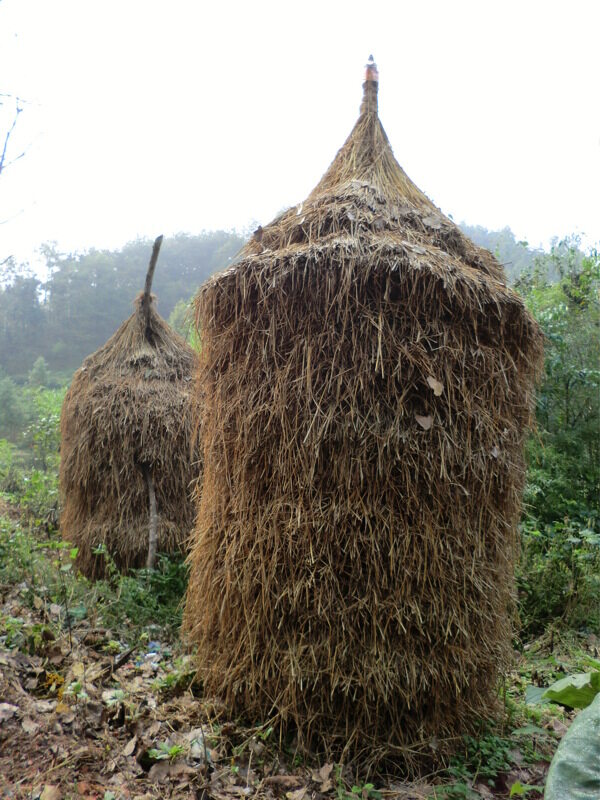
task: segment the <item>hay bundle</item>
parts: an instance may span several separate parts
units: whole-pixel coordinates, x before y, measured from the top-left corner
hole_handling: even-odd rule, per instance
[[[285,731],[295,730],[302,743],[363,765],[390,759],[408,768],[451,747],[453,738],[468,730],[478,714],[489,715],[494,703],[495,680],[510,658],[510,609],[515,537],[524,472],[522,445],[531,414],[533,378],[541,357],[541,333],[520,300],[505,284],[502,269],[490,253],[473,245],[409,179],[394,158],[377,113],[377,72],[369,63],[360,118],[326,174],[305,202],[256,232],[233,267],[210,280],[197,295],[197,318],[204,334],[199,377],[205,399],[203,439],[204,474],[183,625],[198,648],[198,671],[207,692],[221,697],[232,711],[260,720],[275,713]]]
[[[199,467],[192,445],[194,428],[201,410],[192,390],[192,376],[197,360],[196,352],[157,314],[154,296],[150,294],[153,269],[151,262],[145,290],[136,300],[134,312],[102,347],[87,358],[75,375],[65,398],[61,415],[61,452],[60,487],[62,504],[61,525],[63,538],[79,546],[77,564],[90,578],[102,574],[105,560],[92,552],[100,545],[104,545],[120,569],[144,566],[149,558],[149,531],[154,520],[157,550],[164,552],[184,551],[193,522],[193,503],[190,496],[190,483],[197,475]],[[160,244],[158,239],[154,249],[157,258]]]

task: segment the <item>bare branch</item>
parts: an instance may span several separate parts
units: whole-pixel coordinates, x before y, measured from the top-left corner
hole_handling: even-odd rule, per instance
[[[0,154],[0,174],[8,165],[13,163],[24,156],[24,152],[21,153],[9,162],[7,160],[7,151],[10,138],[13,133],[20,115],[23,109],[22,105],[19,102],[19,98],[15,98],[15,114],[10,127],[5,135],[2,150]]]

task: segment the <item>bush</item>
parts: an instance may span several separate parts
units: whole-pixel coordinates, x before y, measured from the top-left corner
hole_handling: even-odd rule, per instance
[[[600,628],[600,538],[598,531],[598,518],[591,516],[587,518],[569,518],[539,525],[535,519],[527,518],[522,522],[522,559],[516,572],[521,620],[525,634],[541,633],[548,624],[562,623],[572,628],[598,632]]]

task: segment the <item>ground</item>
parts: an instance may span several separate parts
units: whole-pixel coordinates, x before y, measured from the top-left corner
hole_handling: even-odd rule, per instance
[[[515,652],[515,667],[504,688],[505,717],[476,739],[467,739],[449,769],[412,783],[387,776],[364,783],[339,764],[325,764],[280,744],[269,725],[250,728],[228,718],[220,704],[201,696],[193,683],[193,659],[166,629],[151,625],[136,629],[127,618],[118,629],[108,627],[90,597],[82,613],[81,595],[72,594],[77,581],[65,550],[43,529],[23,531],[6,503],[0,512],[4,517],[4,543],[16,540],[15,551],[33,536],[31,563],[22,557],[11,576],[5,565],[0,586],[0,797],[34,800],[148,798],[285,798],[289,800],[379,800],[383,797],[410,800],[433,798],[540,798],[550,758],[573,716],[557,706],[531,707],[524,702],[527,685],[545,685],[566,672],[576,670],[580,657],[597,656],[596,637],[550,633]],[[62,581],[61,572],[66,576],[62,592],[49,590],[45,574]],[[39,567],[53,563],[54,572]]]

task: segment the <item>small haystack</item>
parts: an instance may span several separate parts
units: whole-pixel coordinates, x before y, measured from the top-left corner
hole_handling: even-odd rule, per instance
[[[60,487],[62,504],[61,525],[63,538],[78,546],[77,566],[89,577],[98,577],[104,570],[104,558],[92,552],[104,544],[120,570],[153,564],[153,551],[172,552],[185,550],[194,515],[189,486],[200,470],[193,449],[194,427],[199,417],[199,404],[192,390],[192,377],[198,356],[167,324],[155,310],[155,297],[149,292],[162,236],[155,243],[144,291],[136,300],[134,313],[100,349],[86,359],[75,375],[64,401],[61,417],[61,452]]]
[[[541,358],[541,332],[517,295],[506,286],[502,268],[490,253],[473,245],[408,178],[395,159],[377,113],[378,71],[369,62],[360,116],[348,140],[308,199],[253,235],[233,267],[210,280],[197,295],[197,319],[204,337],[199,380],[206,401],[203,434],[204,481],[193,547],[184,625],[198,649],[198,672],[207,693],[221,697],[232,711],[259,721],[276,714],[284,731],[296,731],[301,743],[364,766],[390,760],[408,769],[448,751],[479,715],[488,716],[494,707],[497,677],[511,656],[510,614],[516,530],[524,472],[522,445],[531,418],[533,378]]]

